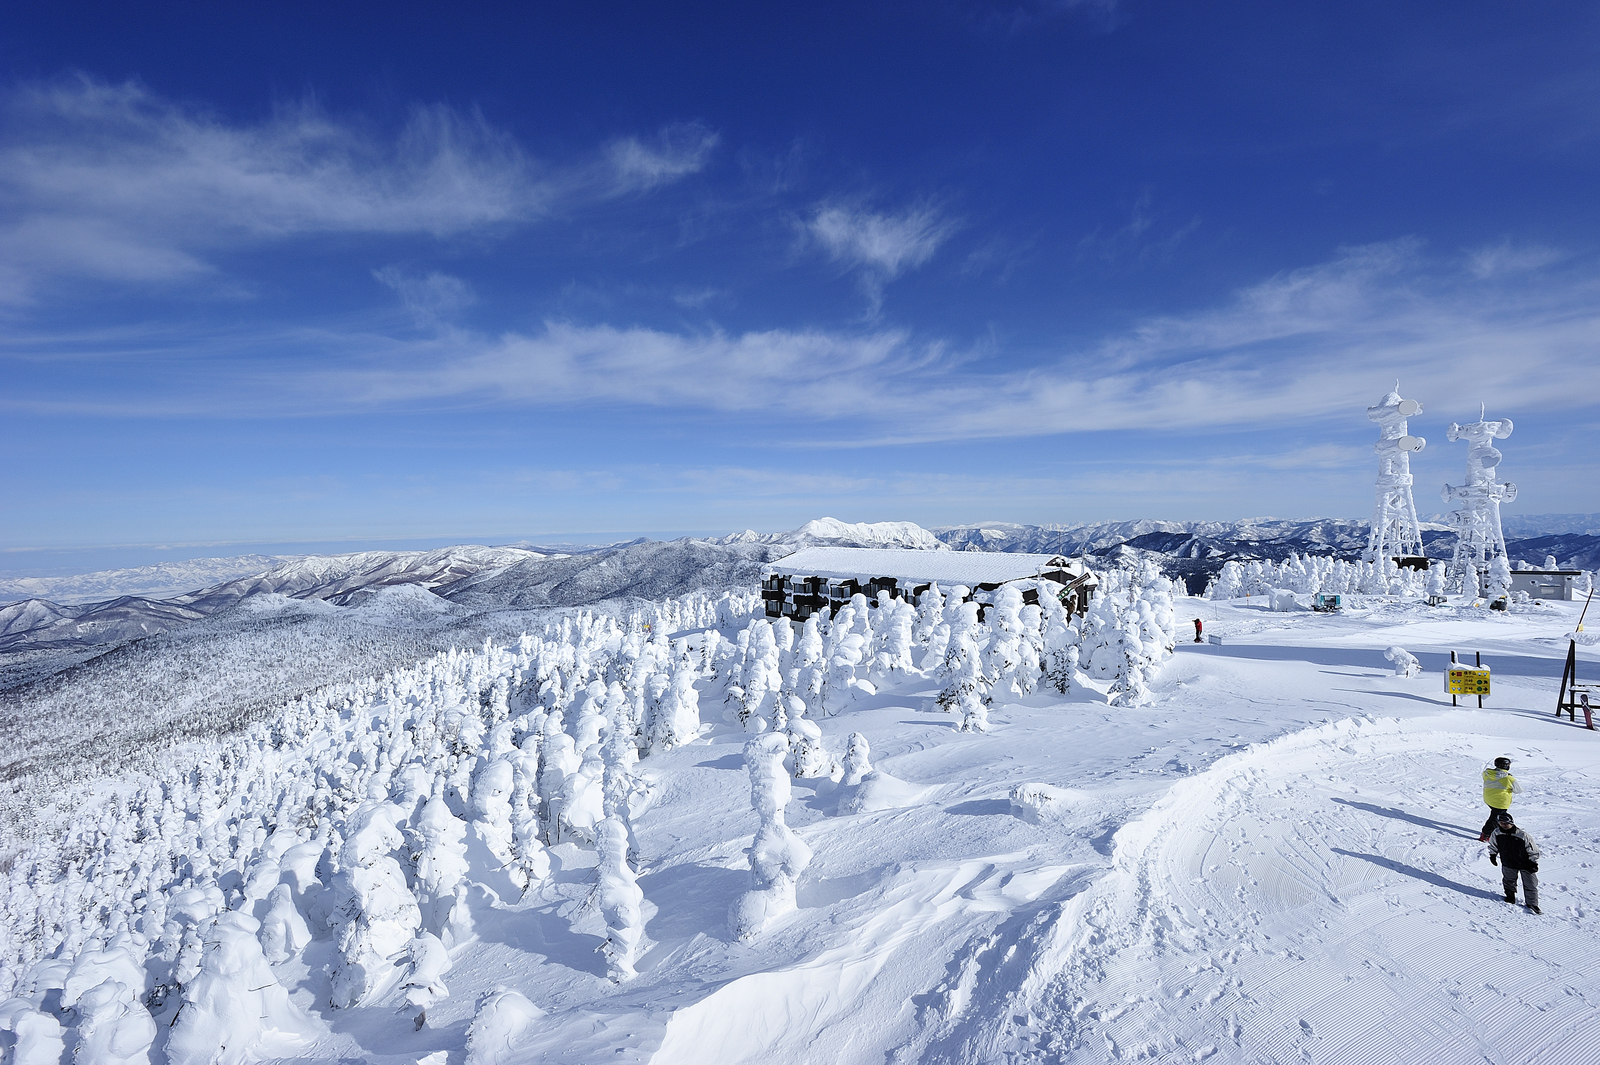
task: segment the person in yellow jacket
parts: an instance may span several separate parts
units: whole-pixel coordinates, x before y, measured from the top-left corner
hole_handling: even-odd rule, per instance
[[[1487,841],[1496,824],[1499,813],[1509,810],[1513,794],[1520,790],[1510,770],[1511,762],[1510,757],[1501,756],[1496,758],[1492,767],[1483,770],[1483,797],[1490,810],[1480,834],[1479,841]]]

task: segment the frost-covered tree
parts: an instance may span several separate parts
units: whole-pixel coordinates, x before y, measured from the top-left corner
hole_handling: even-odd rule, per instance
[[[403,836],[394,824],[391,812],[382,809],[372,812],[364,826],[347,840],[340,857],[341,866],[331,887],[335,903],[334,918],[339,922],[338,939],[339,958],[332,973],[332,1004],[337,1008],[353,1007],[387,983],[395,973],[395,963],[421,923],[421,914],[400,867],[390,854],[403,844]]]
[[[937,699],[938,705],[947,712],[959,712],[963,695],[974,693],[981,699],[986,697],[989,685],[982,668],[981,651],[976,638],[978,633],[977,604],[962,602],[952,595],[952,605],[947,609],[945,627],[949,633],[948,645],[938,677],[943,683]]]
[[[515,772],[512,762],[505,758],[497,758],[486,763],[475,778],[471,798],[473,810],[472,841],[468,846],[469,863],[476,852],[483,867],[479,869],[477,879],[488,886],[507,904],[518,901],[528,886],[527,873],[518,858],[512,816],[512,796],[515,784]]]
[[[1384,657],[1393,664],[1396,676],[1409,678],[1419,676],[1422,670],[1419,660],[1396,644],[1385,651]]]
[[[417,873],[417,893],[422,926],[428,933],[441,934],[447,926],[456,900],[456,888],[469,871],[465,841],[468,825],[455,816],[443,800],[441,787],[425,805],[412,829],[412,844]]]
[[[798,778],[814,778],[832,775],[833,765],[822,744],[822,733],[820,727],[806,716],[806,704],[797,696],[789,696],[788,701],[787,728],[794,776]]]
[[[994,604],[987,618],[989,635],[983,658],[982,672],[989,689],[985,700],[1004,699],[1031,691],[1033,678],[1020,676],[1026,642],[1021,614],[1023,606],[1022,593],[1013,585],[1005,585],[996,591]]]
[[[860,694],[870,694],[875,690],[869,682],[856,675],[865,653],[867,639],[859,632],[853,630],[855,608],[847,606],[842,609],[830,628],[825,654],[826,665],[820,697],[814,704],[820,706],[825,716],[835,715],[843,710]]]
[[[312,939],[309,927],[296,906],[289,885],[280,883],[268,894],[266,915],[261,919],[260,938],[264,955],[270,964],[278,964],[298,955]]]
[[[63,1030],[57,1018],[37,1008],[27,999],[13,998],[6,1001],[0,1001],[0,1032],[10,1033],[12,1037],[9,1061],[15,1065],[59,1065],[65,1053]]]
[[[988,708],[986,700],[979,697],[974,691],[962,692],[958,708],[962,716],[958,729],[964,732],[986,732],[988,728]]]
[[[875,682],[880,683],[887,679],[902,676],[915,668],[912,651],[914,643],[913,632],[917,611],[899,599],[891,600],[887,592],[881,592],[879,597],[880,609],[879,641],[874,654],[871,675]]]
[[[1220,572],[1207,590],[1207,599],[1222,600],[1238,598],[1244,596],[1244,568],[1236,561],[1226,561]]]
[[[748,731],[781,728],[782,706],[779,698],[783,683],[780,667],[780,654],[771,622],[760,617],[749,624],[745,658],[741,671],[742,694],[736,709],[736,721]]]
[[[791,794],[790,777],[784,763],[789,750],[786,736],[768,733],[751,739],[745,746],[745,759],[751,782],[751,801],[760,821],[749,853],[751,869],[751,887],[735,904],[729,920],[734,935],[741,940],[750,940],[776,918],[795,909],[795,882],[811,860],[811,849],[785,825],[785,810]]]
[[[542,817],[546,843],[552,846],[562,841],[568,827],[569,779],[576,775],[582,763],[582,759],[571,736],[565,732],[562,712],[558,710],[551,710],[546,717],[539,775],[539,793],[543,801]]]
[[[843,775],[840,782],[843,786],[854,786],[860,784],[867,774],[873,771],[870,759],[870,745],[865,736],[858,732],[852,732],[848,738],[843,767]]]
[[[269,1029],[296,1035],[306,1024],[264,958],[257,937],[260,923],[245,913],[229,912],[217,917],[206,932],[202,966],[195,979],[183,988],[183,1004],[173,1022],[164,1046],[170,1065],[234,1065],[251,1060],[254,1046]],[[336,997],[339,978],[335,975]]]
[[[621,817],[614,814],[605,818],[597,828],[597,850],[598,854],[596,900],[606,922],[607,936],[599,949],[606,960],[609,977],[616,983],[636,976],[634,964],[644,931],[642,907],[644,896],[636,881],[636,875],[628,861],[629,831]]]
[[[448,997],[449,991],[442,977],[452,966],[448,950],[440,939],[430,932],[423,931],[408,944],[408,967],[401,984],[406,1004],[405,1009],[413,1019],[415,1031],[425,1027],[427,1009]]]
[[[1076,623],[1067,613],[1063,605],[1055,595],[1043,597],[1042,669],[1046,679],[1060,694],[1069,694],[1072,689],[1074,675],[1079,663],[1080,651],[1079,644],[1080,634]]]
[[[1509,562],[1504,555],[1498,555],[1490,562],[1484,588],[1484,597],[1491,602],[1510,595],[1511,573]]]
[[[945,599],[937,584],[933,583],[918,596],[915,605],[916,610],[913,628],[913,642],[919,647],[927,647],[932,639],[934,631],[943,621]]]
[[[649,735],[649,750],[653,753],[666,751],[694,740],[700,734],[699,694],[695,687],[696,676],[692,666],[680,663],[674,670],[659,702],[657,711],[652,719]]]

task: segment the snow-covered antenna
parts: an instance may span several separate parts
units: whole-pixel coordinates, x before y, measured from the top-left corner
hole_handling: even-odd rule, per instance
[[[1421,413],[1422,407],[1418,401],[1400,398],[1398,379],[1394,390],[1383,397],[1377,405],[1368,408],[1368,418],[1380,425],[1380,438],[1374,447],[1380,459],[1375,490],[1375,509],[1366,557],[1373,562],[1396,557],[1417,557],[1423,554],[1420,530],[1412,493],[1413,478],[1409,468],[1409,456],[1425,448],[1425,439],[1407,434],[1407,418]]]
[[[1456,501],[1460,504],[1452,518],[1457,534],[1457,542],[1449,570],[1450,575],[1465,582],[1469,574],[1477,585],[1493,560],[1506,554],[1500,512],[1500,503],[1513,501],[1517,495],[1516,484],[1497,482],[1495,473],[1503,454],[1490,443],[1494,439],[1505,439],[1513,432],[1513,422],[1508,419],[1489,421],[1483,416],[1487,405],[1480,405],[1480,421],[1464,426],[1453,422],[1447,429],[1447,439],[1453,442],[1462,439],[1469,441],[1466,483],[1460,486],[1445,485],[1441,495],[1446,502]]]

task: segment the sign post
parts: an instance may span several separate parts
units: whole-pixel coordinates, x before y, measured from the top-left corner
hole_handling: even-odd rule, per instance
[[[1456,653],[1452,651],[1450,664],[1445,673],[1445,693],[1452,695],[1452,706],[1458,706],[1457,698],[1462,695],[1477,695],[1479,707],[1483,707],[1483,696],[1491,694],[1491,670],[1481,664],[1481,653],[1475,654],[1475,664],[1470,666],[1458,662]]]

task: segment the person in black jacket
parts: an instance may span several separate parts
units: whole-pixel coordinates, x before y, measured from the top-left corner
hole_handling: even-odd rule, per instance
[[[1497,826],[1489,841],[1488,853],[1491,863],[1501,865],[1505,902],[1514,903],[1518,877],[1520,873],[1527,909],[1536,915],[1541,913],[1538,903],[1538,882],[1537,875],[1540,852],[1534,839],[1515,824],[1509,811],[1502,811],[1497,818]]]

